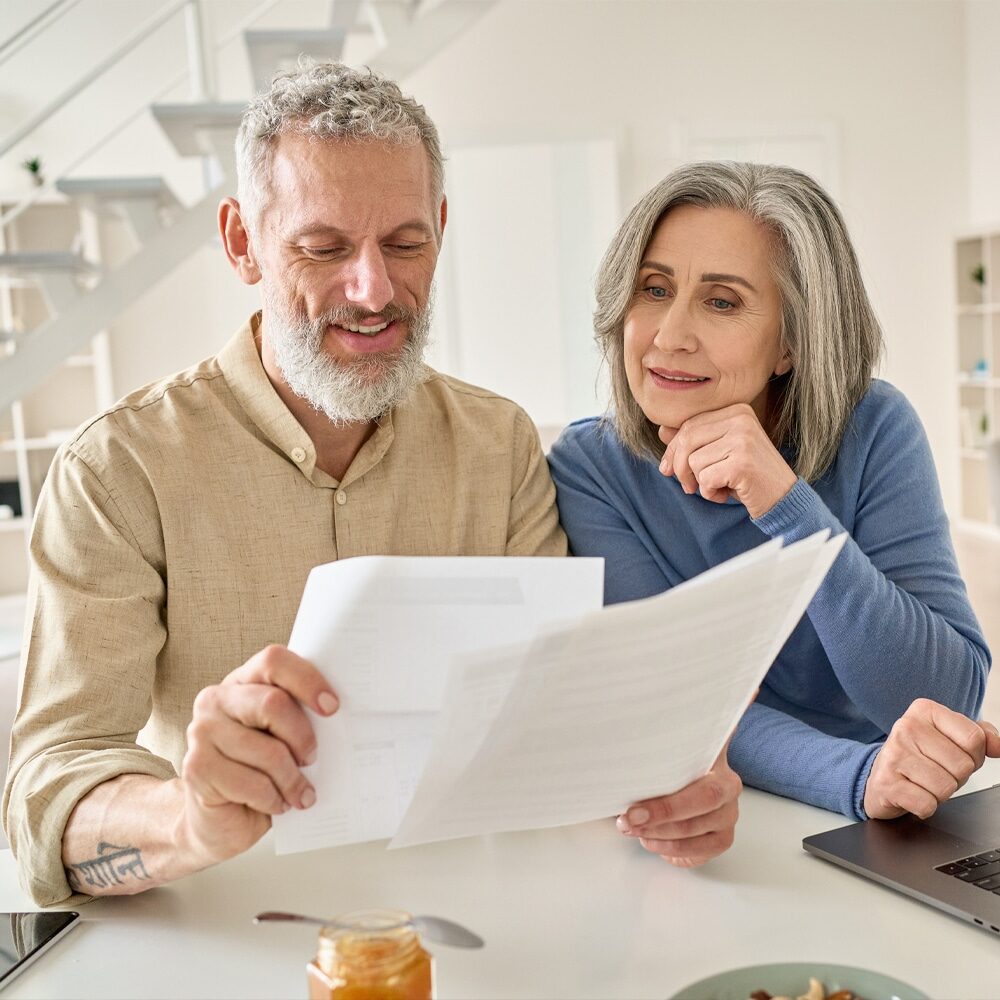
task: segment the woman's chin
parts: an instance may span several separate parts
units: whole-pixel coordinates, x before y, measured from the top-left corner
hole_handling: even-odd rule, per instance
[[[686,421],[701,411],[693,407],[659,407],[642,407],[644,414],[651,422],[659,427],[666,427],[676,430]]]

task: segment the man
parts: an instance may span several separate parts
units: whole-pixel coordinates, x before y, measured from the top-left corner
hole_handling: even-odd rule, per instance
[[[242,281],[261,285],[263,308],[215,358],[133,394],[86,426],[63,448],[50,471],[32,542],[31,638],[4,802],[4,821],[25,885],[40,905],[63,901],[72,891],[108,895],[142,891],[233,856],[257,842],[278,812],[312,806],[317,794],[299,770],[315,758],[315,738],[304,707],[326,716],[337,710],[336,693],[315,668],[283,647],[309,570],[317,564],[356,555],[563,555],[567,551],[538,437],[526,415],[507,399],[432,372],[421,361],[429,327],[432,278],[447,217],[438,134],[423,109],[383,78],[333,63],[282,75],[248,107],[237,142],[239,200],[223,200],[218,221],[227,256]],[[674,823],[709,811],[713,817],[666,851],[688,862],[703,860],[731,843],[739,782],[722,761],[716,771],[669,801],[649,802],[650,825],[628,834],[670,835],[675,827],[657,825],[665,809]]]

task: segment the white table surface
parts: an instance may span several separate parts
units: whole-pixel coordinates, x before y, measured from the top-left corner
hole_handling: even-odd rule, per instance
[[[454,918],[480,933],[488,943],[482,952],[464,952],[435,945],[439,998],[665,998],[692,981],[730,967],[780,961],[820,961],[865,967],[898,977],[937,998],[1000,998],[1000,938],[808,855],[801,848],[802,837],[845,823],[833,814],[748,789],[744,794],[736,847],[715,862],[699,870],[676,870],[620,836],[610,820],[553,830],[483,837],[390,852],[379,843],[276,858],[270,835],[244,856],[174,884],[136,896],[100,899],[81,907],[84,923],[13,983],[5,995],[14,998],[305,997],[305,963],[314,955],[315,929],[290,925],[253,926],[252,915],[266,908],[332,915],[359,908],[387,906]],[[0,852],[0,910],[34,909],[17,885],[12,856]],[[1000,761],[992,761],[970,781],[969,790],[1000,782]]]

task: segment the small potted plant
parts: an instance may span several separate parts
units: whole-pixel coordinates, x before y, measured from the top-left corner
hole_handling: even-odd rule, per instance
[[[34,156],[22,162],[22,167],[31,175],[32,181],[35,186],[42,186],[45,182],[42,172],[42,161],[40,156]]]

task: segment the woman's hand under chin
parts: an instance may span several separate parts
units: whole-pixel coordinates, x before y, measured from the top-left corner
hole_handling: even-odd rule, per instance
[[[659,436],[667,447],[659,466],[662,475],[676,477],[687,494],[699,492],[704,499],[724,504],[730,496],[736,496],[755,520],[765,514],[792,489],[798,478],[770,439],[750,404],[740,403],[717,410],[698,414],[685,421],[679,428],[660,427]]]

